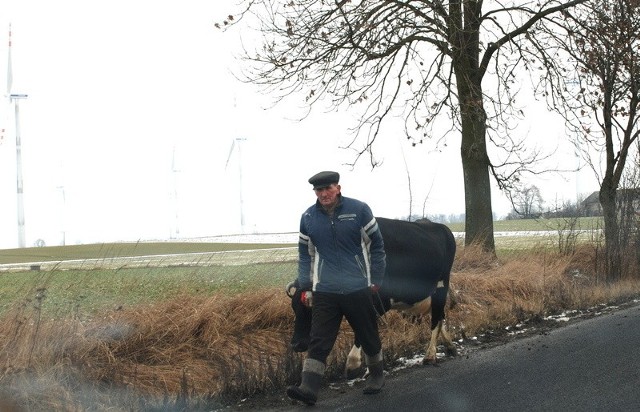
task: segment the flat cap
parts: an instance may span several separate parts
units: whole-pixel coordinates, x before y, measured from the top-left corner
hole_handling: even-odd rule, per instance
[[[308,182],[313,185],[313,189],[318,189],[326,187],[332,185],[330,184],[338,183],[340,177],[339,173],[332,171],[322,171],[309,178]]]

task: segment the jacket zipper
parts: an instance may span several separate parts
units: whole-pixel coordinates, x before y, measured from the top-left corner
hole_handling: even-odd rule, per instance
[[[340,253],[338,245],[337,236],[337,230],[334,218],[336,211],[335,213],[335,209],[333,214],[329,215],[334,246],[334,251],[336,255],[337,262],[339,269],[341,273],[343,269],[342,266],[342,260],[340,257]],[[343,289],[340,293],[344,293]]]
[[[354,258],[357,264],[360,269],[362,275],[366,280],[367,276],[367,275],[365,267],[362,262],[359,256],[360,255],[355,255]]]

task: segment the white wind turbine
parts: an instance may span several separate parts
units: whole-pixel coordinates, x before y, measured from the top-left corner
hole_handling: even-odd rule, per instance
[[[179,214],[178,191],[178,173],[181,171],[177,168],[176,157],[176,148],[174,144],[173,148],[172,157],[172,201],[174,216],[174,224],[171,230],[170,237],[172,239],[177,239],[180,233],[179,228]]]
[[[8,52],[7,87],[6,91],[10,102],[14,105],[15,126],[16,144],[16,159],[17,197],[17,213],[18,235],[18,247],[22,248],[26,246],[25,226],[24,205],[24,193],[22,171],[22,153],[19,116],[19,101],[28,97],[26,94],[16,94],[12,93],[12,83],[13,79],[12,70],[11,49],[12,45],[11,38],[11,25],[9,25]]]
[[[245,138],[235,138],[232,143],[225,166],[225,170],[226,170],[230,160],[235,148],[237,148],[237,158],[238,166],[239,182],[238,184],[240,208],[240,218],[241,232],[245,234],[245,225],[244,206],[243,195],[242,172],[242,159],[241,142],[248,140]]]

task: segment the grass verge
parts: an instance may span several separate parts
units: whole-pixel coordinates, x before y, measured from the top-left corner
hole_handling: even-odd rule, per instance
[[[0,316],[0,398],[26,410],[211,410],[260,393],[278,392],[299,378],[302,356],[288,351],[293,314],[283,290],[284,284],[295,276],[295,262],[273,264],[188,268],[28,272],[0,275],[2,298],[8,302]],[[596,248],[585,243],[569,256],[544,246],[502,256],[497,261],[473,247],[459,248],[454,265],[448,309],[448,326],[461,348],[487,334],[534,323],[550,315],[570,310],[581,310],[637,297],[640,293],[640,282],[636,279],[623,279],[614,283],[604,283],[598,274]],[[429,338],[428,320],[408,319],[395,311],[385,315],[381,328],[387,366],[400,357],[423,353]],[[346,323],[328,362],[327,378],[340,379],[345,358],[353,337]]]

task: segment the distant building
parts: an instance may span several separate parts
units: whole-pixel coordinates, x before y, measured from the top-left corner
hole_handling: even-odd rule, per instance
[[[637,214],[640,210],[640,188],[633,189],[618,189],[616,196],[619,205],[630,203]],[[599,199],[599,191],[595,191],[582,201],[582,205],[586,216],[602,216],[603,212]]]
[[[592,193],[582,201],[583,211],[584,209],[585,216],[602,216],[602,209],[601,205],[599,201],[599,191],[595,191]]]

